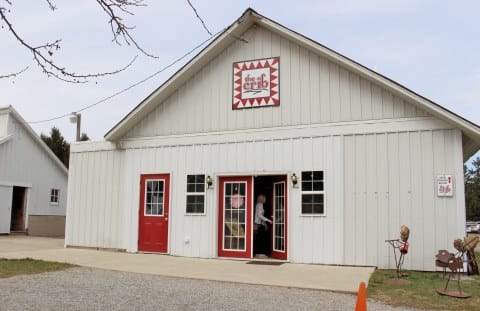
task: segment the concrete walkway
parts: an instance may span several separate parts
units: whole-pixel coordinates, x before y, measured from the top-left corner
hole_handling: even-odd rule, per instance
[[[57,239],[22,236],[0,236],[0,258],[29,258],[72,263],[80,266],[130,272],[177,277],[251,284],[290,287],[347,292],[356,292],[361,281],[368,283],[368,281],[375,268],[369,267],[353,267],[318,265],[296,264],[286,263],[278,266],[246,264],[246,261],[238,260],[214,259],[201,259],[152,254],[135,254],[85,249],[63,248],[63,239]]]

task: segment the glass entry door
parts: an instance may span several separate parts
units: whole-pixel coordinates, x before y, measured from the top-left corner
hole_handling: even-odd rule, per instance
[[[252,177],[221,177],[219,185],[219,216],[218,239],[218,256],[225,257],[250,258],[252,250],[251,222],[252,204]]]
[[[286,181],[286,177],[278,177],[273,184],[273,221],[272,244],[272,249],[271,256],[274,258],[286,260],[287,258],[287,204]]]

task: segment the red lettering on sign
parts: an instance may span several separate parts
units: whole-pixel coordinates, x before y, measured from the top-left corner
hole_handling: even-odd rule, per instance
[[[243,86],[244,90],[253,90],[264,89],[268,87],[268,81],[265,80],[266,74],[261,74],[258,78],[252,77],[249,73],[246,77],[245,75]]]

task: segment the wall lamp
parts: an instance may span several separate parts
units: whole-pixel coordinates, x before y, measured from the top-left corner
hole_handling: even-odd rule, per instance
[[[211,176],[209,174],[206,179],[207,188],[211,188],[213,184],[213,180]]]
[[[293,187],[295,187],[297,185],[298,181],[298,179],[295,173],[293,173],[291,177],[291,179]]]

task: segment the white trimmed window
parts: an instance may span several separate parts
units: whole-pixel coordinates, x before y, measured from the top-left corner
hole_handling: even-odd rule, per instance
[[[324,179],[324,171],[302,171],[301,181],[302,203],[301,211],[303,215],[318,215],[322,216],[325,215],[325,202]]]
[[[50,204],[54,205],[58,205],[59,201],[59,189],[52,188],[51,190],[50,199]]]
[[[205,175],[187,175],[187,181],[186,204],[186,214],[205,214]]]

